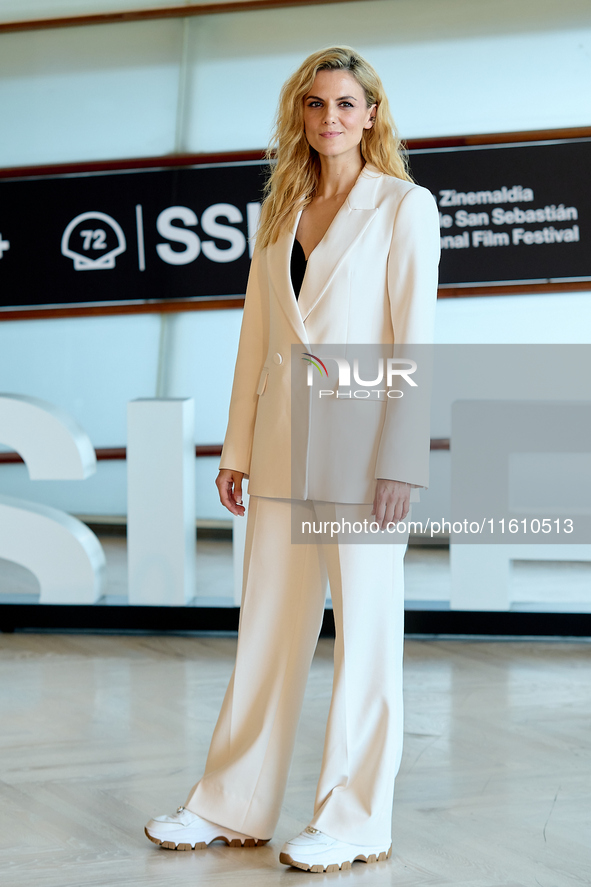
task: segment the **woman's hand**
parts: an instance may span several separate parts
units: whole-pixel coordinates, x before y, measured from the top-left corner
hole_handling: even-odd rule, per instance
[[[385,529],[390,522],[396,523],[407,517],[410,506],[410,496],[411,484],[387,479],[378,479],[373,504],[372,513],[381,529]]]
[[[237,515],[244,516],[245,512],[245,508],[242,502],[242,482],[244,474],[238,471],[229,469],[221,469],[215,481],[219,494],[221,503],[233,514]]]

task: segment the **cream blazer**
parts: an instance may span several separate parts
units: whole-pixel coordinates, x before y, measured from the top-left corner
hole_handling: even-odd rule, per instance
[[[249,478],[249,493],[257,496],[349,502],[372,502],[377,478],[388,478],[428,487],[429,433],[428,406],[411,419],[406,400],[368,401],[338,400],[334,397],[318,401],[318,389],[305,386],[307,363],[299,358],[319,345],[335,344],[342,354],[352,355],[352,345],[403,346],[432,343],[440,246],[438,211],[432,194],[426,188],[383,174],[367,163],[323,238],[310,255],[298,301],[289,278],[291,250],[299,220],[274,243],[262,249],[255,248],[249,276],[226,434],[219,467],[238,470]],[[321,384],[335,389],[339,385],[332,376]]]

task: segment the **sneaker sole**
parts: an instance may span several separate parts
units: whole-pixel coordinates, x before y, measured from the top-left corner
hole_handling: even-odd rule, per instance
[[[155,838],[145,828],[144,831],[149,840],[164,849],[180,851],[199,850],[206,849],[208,845],[214,841],[219,840],[224,841],[229,847],[255,847],[267,844],[270,839],[262,840],[253,838],[237,839],[230,839],[222,835],[213,838],[208,842],[197,842],[193,845],[189,843],[176,843]]]
[[[384,862],[391,857],[392,851],[392,844],[387,851],[383,851],[378,854],[371,854],[367,856],[360,854],[350,861],[345,861],[340,864],[336,863],[324,866],[320,863],[315,864],[311,864],[294,860],[289,854],[281,852],[278,860],[283,864],[314,873],[327,873],[350,869],[352,866],[352,862],[358,861],[368,863]]]

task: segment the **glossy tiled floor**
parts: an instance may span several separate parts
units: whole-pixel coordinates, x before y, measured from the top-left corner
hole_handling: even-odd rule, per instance
[[[0,883],[5,887],[175,887],[192,884],[243,887],[332,881],[410,887],[576,887],[591,883],[590,821],[591,803],[591,752],[589,742],[589,713],[591,709],[591,648],[583,643],[406,641],[406,716],[405,752],[395,796],[394,855],[389,862],[368,866],[357,862],[349,872],[313,876],[278,864],[280,844],[306,825],[312,806],[331,687],[331,641],[321,639],[312,669],[283,814],[272,843],[255,850],[235,850],[220,844],[204,852],[180,853],[160,850],[145,839],[142,826],[150,815],[175,809],[201,771],[235,652],[235,638],[0,634]]]

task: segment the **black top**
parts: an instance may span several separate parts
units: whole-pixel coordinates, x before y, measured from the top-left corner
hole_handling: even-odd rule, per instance
[[[303,248],[298,240],[294,238],[291,256],[290,267],[290,271],[292,284],[297,301],[300,292],[306,270],[307,264]]]

